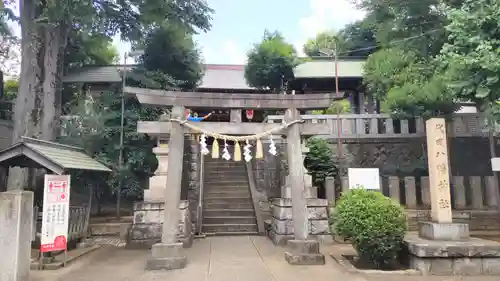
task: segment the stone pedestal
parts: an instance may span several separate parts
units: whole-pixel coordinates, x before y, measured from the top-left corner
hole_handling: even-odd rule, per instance
[[[289,240],[287,244],[289,251],[285,252],[285,258],[288,263],[294,265],[325,265],[325,259],[324,255],[320,253],[319,248],[319,242],[314,240]]]
[[[31,243],[33,223],[33,193],[28,191],[14,190],[0,193],[0,263],[0,281],[24,281],[29,279],[31,252]]]
[[[452,241],[467,240],[470,238],[469,233],[469,225],[462,223],[443,223],[425,222],[421,222],[419,226],[419,237],[430,240]]]
[[[144,202],[164,202],[165,189],[167,184],[168,160],[169,147],[162,143],[163,140],[159,140],[158,146],[153,149],[153,152],[157,155],[158,163],[158,167],[156,171],[155,170],[155,175],[150,178],[149,185],[149,189],[144,190]]]
[[[183,248],[183,244],[179,243],[165,244],[159,243],[152,246],[152,256],[147,261],[146,268],[149,270],[170,270],[182,268],[186,267],[187,263],[187,258],[182,252]]]
[[[405,237],[404,243],[409,255],[410,268],[420,271],[424,275],[440,275],[444,276],[453,275],[500,275],[500,243],[494,241],[477,238],[471,238],[465,239],[465,230],[463,230],[463,225],[451,225],[441,226],[435,225],[433,230],[436,237],[442,236],[461,238],[456,240],[431,240],[423,238],[415,234],[410,234]],[[429,231],[429,224],[422,224],[420,230],[425,232]]]
[[[162,230],[162,225],[164,213],[164,203],[152,202],[139,202],[134,204],[134,216],[133,223],[128,235],[127,248],[150,248],[155,244],[161,242]],[[191,216],[188,201],[182,201],[179,207],[180,211],[179,232],[177,236],[177,241],[184,247],[191,247],[194,238],[192,229]]]
[[[272,215],[271,224],[271,228],[268,233],[269,236],[275,245],[286,246],[288,241],[294,239],[294,232],[292,210],[292,199],[278,198],[271,201],[271,207]],[[308,239],[317,241],[321,243],[327,243],[332,242],[332,238],[328,222],[328,201],[325,199],[307,199],[308,221],[309,236]]]

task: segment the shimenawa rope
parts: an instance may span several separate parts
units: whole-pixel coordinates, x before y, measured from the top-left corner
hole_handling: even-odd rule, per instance
[[[246,136],[237,136],[225,135],[213,132],[209,132],[192,124],[187,122],[187,120],[174,119],[170,119],[170,121],[177,122],[184,126],[185,126],[199,133],[218,139],[239,142],[249,140],[259,140],[267,136],[271,135],[284,129],[294,124],[299,123],[303,123],[303,120],[294,120],[288,123],[282,123],[281,126],[277,127],[271,129],[258,134]]]

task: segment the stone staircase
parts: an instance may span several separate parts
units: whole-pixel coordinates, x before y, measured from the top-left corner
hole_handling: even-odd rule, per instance
[[[215,160],[209,155],[205,156],[204,173],[203,216],[203,226],[202,231],[207,235],[258,235],[258,229],[249,186],[247,174],[244,161],[236,162],[232,160],[227,161],[221,158]]]

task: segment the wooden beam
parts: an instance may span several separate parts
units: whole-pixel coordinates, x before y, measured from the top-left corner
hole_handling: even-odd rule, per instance
[[[320,94],[294,95],[268,94],[248,94],[240,93],[236,94],[226,93],[185,92],[157,90],[132,87],[125,87],[126,94],[135,94],[141,104],[156,106],[162,106],[169,107],[177,105],[192,108],[209,108],[213,109],[232,108],[236,109],[240,108],[245,109],[285,109],[289,108],[306,109],[321,109],[328,108],[335,97],[332,93]]]

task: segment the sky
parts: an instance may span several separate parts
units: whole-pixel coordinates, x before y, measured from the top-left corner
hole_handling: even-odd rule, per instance
[[[299,53],[303,52],[302,47],[306,40],[313,37],[319,32],[332,29],[338,30],[347,24],[362,18],[364,13],[349,4],[350,0],[207,0],[209,6],[215,10],[213,17],[211,30],[206,33],[197,35],[196,40],[201,49],[206,63],[221,64],[244,64],[246,60],[246,54],[254,44],[261,40],[266,29],[281,32],[288,42],[293,44]],[[124,54],[131,46],[116,39],[115,43],[120,53]],[[123,54],[121,59],[123,63]]]
[[[293,44],[298,52],[302,54],[302,46],[308,39],[312,38],[319,32],[327,30],[338,30],[347,24],[362,18],[364,13],[349,4],[350,0],[207,0],[209,6],[215,10],[213,17],[211,30],[203,34],[196,35],[195,39],[202,52],[205,62],[215,64],[244,64],[246,60],[246,54],[254,44],[259,42],[262,38],[265,30],[278,31],[283,35],[288,42]],[[125,53],[130,50],[130,43],[122,42],[117,35],[113,41],[120,54],[120,62],[123,63]],[[18,26],[12,26],[18,35],[20,31]]]

